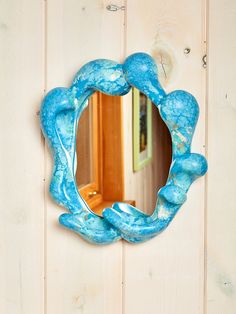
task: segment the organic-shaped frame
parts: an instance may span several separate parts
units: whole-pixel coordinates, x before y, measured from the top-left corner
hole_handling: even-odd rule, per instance
[[[84,65],[76,75],[70,88],[56,88],[50,91],[44,98],[40,112],[42,130],[52,150],[54,159],[54,167],[50,187],[50,193],[57,203],[68,209],[70,213],[65,213],[60,216],[59,220],[61,224],[79,234],[87,241],[98,244],[107,244],[118,240],[122,238],[129,242],[137,243],[145,241],[154,237],[166,228],[186,199],[186,194],[192,182],[207,172],[207,161],[201,154],[191,153],[191,143],[199,113],[197,101],[192,95],[184,91],[179,90],[166,94],[158,81],[157,67],[152,57],[144,53],[135,53],[127,58],[123,65],[110,60],[101,59],[92,61]],[[76,162],[76,136],[78,122],[82,112],[88,104],[88,98],[96,91],[100,91],[109,95],[126,95],[132,86],[144,93],[157,107],[171,134],[172,142],[172,161],[166,185],[159,190],[157,203],[153,213],[150,217],[129,204],[121,203],[114,203],[112,208],[105,208],[101,217],[92,212],[79,193],[75,180]]]

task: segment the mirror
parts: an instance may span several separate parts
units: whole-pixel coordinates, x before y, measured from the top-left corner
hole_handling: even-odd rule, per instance
[[[191,143],[199,113],[198,103],[192,94],[179,89],[166,95],[158,80],[157,68],[153,58],[145,53],[135,53],[127,58],[123,64],[104,59],[94,60],[84,65],[76,75],[71,86],[67,88],[59,87],[52,90],[44,97],[40,112],[41,126],[54,155],[54,167],[49,191],[56,201],[70,211],[62,214],[59,219],[61,224],[79,234],[87,241],[98,244],[106,244],[114,242],[122,238],[131,243],[144,242],[154,237],[166,228],[186,199],[188,190],[193,182],[207,172],[207,162],[203,155],[191,152]],[[88,168],[79,179],[79,194],[74,174],[75,164],[74,154],[77,135],[75,127],[80,110],[84,110],[85,101],[92,95],[92,115],[89,108],[85,114],[81,134],[81,146],[77,147],[82,159],[87,159],[85,164],[79,159],[81,169]],[[148,143],[152,144],[148,161],[142,159],[138,171],[133,167],[132,156],[137,150],[140,155],[140,137],[143,142],[141,153],[148,149]],[[139,91],[135,99],[133,91],[133,101],[122,102],[124,98],[133,89],[143,92],[160,110],[162,120],[149,101],[145,99],[147,108],[143,110],[143,98]],[[173,162],[169,170],[171,151],[171,145]],[[142,119],[144,111],[147,118]],[[139,210],[145,210],[146,215]],[[142,125],[145,120],[146,125]],[[98,216],[102,213],[102,218]]]
[[[137,90],[132,90],[129,95],[126,106],[130,105],[130,110],[122,110],[122,104],[123,100],[121,96],[109,96],[99,92],[90,97],[87,108],[82,113],[78,126],[76,143],[77,163],[76,179],[78,188],[82,196],[86,201],[88,205],[96,214],[101,215],[102,211],[105,207],[110,206],[115,202],[126,202],[137,207],[144,212],[151,214],[155,206],[157,192],[161,187],[165,185],[172,158],[171,137],[167,127],[161,118],[158,110],[145,95]],[[132,181],[132,197],[127,198],[129,187],[125,186],[125,170]],[[137,146],[137,155],[143,165],[140,169],[136,167],[134,161],[135,155],[135,147],[132,142],[136,139],[138,141]],[[145,180],[149,190],[143,190],[140,196],[140,184]],[[129,146],[124,147],[125,144],[124,137],[128,136],[130,141]],[[148,155],[148,145],[151,145],[151,156]],[[137,114],[137,127],[135,127],[135,114]],[[110,181],[116,176],[117,181]],[[144,199],[149,199],[146,205]],[[116,152],[112,151],[115,145]],[[110,127],[116,123],[116,127]]]

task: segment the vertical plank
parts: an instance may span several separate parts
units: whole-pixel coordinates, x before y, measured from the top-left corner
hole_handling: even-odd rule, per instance
[[[235,227],[236,217],[235,194],[235,183],[236,171],[234,166],[235,160],[236,144],[235,140],[236,134],[236,93],[235,89],[236,77],[236,65],[235,61],[236,49],[236,39],[235,35],[236,23],[236,2],[231,0],[223,1],[218,0],[214,1],[209,0],[209,47],[208,56],[209,69],[208,86],[209,90],[208,103],[208,151],[209,169],[207,183],[208,198],[207,203],[207,289],[206,309],[208,314],[232,314],[236,312],[236,269],[235,265],[236,257],[236,236]]]
[[[43,93],[43,6],[41,1],[19,0],[12,1],[1,1],[0,20],[0,37],[1,43],[0,58],[1,104],[0,127],[1,153],[1,164],[0,189],[1,193],[0,248],[0,312],[6,314],[42,314],[44,306],[43,291],[43,228],[44,206],[43,188],[44,184],[44,152],[37,113]]]
[[[58,225],[57,218],[64,210],[56,205],[47,197],[47,312],[61,314],[67,313],[100,314],[120,314],[122,309],[122,246],[121,242],[105,247],[99,247],[86,243],[78,236]],[[105,8],[107,1],[49,0],[47,8],[47,91],[56,86],[68,86],[73,76],[84,63],[99,58],[110,58],[118,61],[121,56],[121,41],[123,12],[108,12]],[[51,161],[48,157],[47,162],[48,173],[47,178],[47,186],[50,178]]]
[[[204,179],[202,178],[193,185],[188,194],[188,201],[182,208],[174,220],[165,232],[152,240],[136,246],[124,244],[124,300],[123,313],[150,314],[154,313],[169,314],[203,314],[204,290],[203,284],[204,274]],[[203,7],[201,1],[188,0],[172,1],[139,1],[129,0],[127,10],[127,55],[134,52],[142,51],[154,54],[163,45],[169,54],[173,64],[173,76],[165,90],[183,89],[192,93],[198,100],[201,112],[193,144],[193,151],[204,153],[205,128],[204,105],[204,70],[201,65],[201,60],[204,53],[203,24]],[[130,193],[129,188],[135,180],[140,186],[144,180],[138,172],[135,179],[131,171],[131,159],[126,159],[126,166],[130,168],[126,168],[127,188],[126,192]],[[191,47],[190,55],[185,55],[183,50],[187,47]],[[126,139],[131,141],[131,135],[127,127]],[[125,156],[131,155],[130,151],[126,150]],[[131,104],[126,96],[127,106]],[[135,194],[135,189],[130,192]],[[127,116],[129,112],[127,108]]]

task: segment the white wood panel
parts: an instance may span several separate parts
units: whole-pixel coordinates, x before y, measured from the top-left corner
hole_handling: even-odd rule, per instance
[[[209,76],[208,80],[209,90],[208,133],[208,154],[209,168],[207,184],[208,188],[207,217],[207,267],[207,314],[231,314],[236,313],[236,218],[235,191],[235,184],[236,170],[234,166],[235,162],[236,143],[235,139],[236,135],[236,93],[235,89],[236,79],[236,65],[235,61],[236,51],[236,39],[235,35],[236,25],[236,2],[231,0],[223,1],[215,1],[209,0],[209,7]]]
[[[44,151],[37,113],[43,94],[43,6],[41,1],[18,0],[0,1],[0,39],[1,43],[0,56],[1,72],[0,70],[1,93],[0,103],[1,109],[0,121],[1,161],[0,191],[1,196],[0,243],[0,313],[5,314],[42,314],[44,306],[43,291],[43,233],[44,199],[43,192],[44,180]]]
[[[158,237],[142,245],[130,245],[120,242],[110,246],[98,247],[87,244],[77,236],[59,226],[57,221],[58,217],[64,210],[51,201],[48,195],[48,187],[52,162],[46,149],[47,172],[45,196],[47,200],[44,204],[44,142],[40,134],[37,114],[43,94],[45,74],[47,81],[47,91],[56,86],[68,86],[74,74],[82,64],[95,58],[110,58],[119,61],[126,55],[139,51],[154,52],[158,45],[166,45],[172,54],[174,65],[174,76],[167,89],[186,89],[196,96],[200,104],[201,114],[192,150],[204,153],[205,122],[204,109],[204,71],[201,66],[201,59],[204,54],[204,1],[184,0],[174,1],[128,0],[127,41],[125,45],[123,29],[124,11],[109,12],[104,8],[110,1],[94,0],[47,0],[47,68],[44,74],[44,1],[37,0],[1,1],[0,17],[1,109],[0,121],[1,157],[1,175],[0,184],[1,202],[0,239],[0,313],[7,314],[63,314],[67,313],[102,314],[154,314],[203,314],[204,252],[204,178],[200,179],[190,190],[187,203],[182,208],[168,229]],[[209,15],[209,72],[208,157],[209,162],[207,212],[207,271],[206,314],[232,314],[236,312],[235,224],[236,218],[234,190],[235,171],[233,167],[235,152],[235,62],[235,34],[236,9],[234,0],[210,0]],[[124,121],[126,198],[136,198],[139,207],[148,211],[153,203],[151,190],[155,178],[151,176],[152,168],[148,167],[134,176],[132,172],[132,152],[130,144],[132,140],[132,117],[131,94],[124,98]],[[182,53],[185,47],[191,47],[191,53],[187,56]],[[44,260],[46,268],[45,301],[44,296]],[[123,45],[128,46],[124,54]],[[47,210],[44,218],[44,205]],[[124,3],[117,0],[116,4]]]
[[[57,221],[59,215],[65,210],[57,206],[47,197],[47,308],[48,314],[80,313],[89,314],[120,314],[122,309],[122,242],[104,247],[97,247],[84,242],[80,237],[62,228]],[[116,13],[105,11],[106,1],[49,0],[47,8],[47,91],[56,86],[68,86],[73,76],[84,63],[99,58],[108,58],[119,60],[121,56],[122,42],[122,28],[123,14],[122,10]],[[48,170],[47,183],[47,192],[50,176],[51,160],[47,159]]]
[[[204,291],[204,179],[202,178],[193,185],[188,194],[188,201],[182,208],[172,223],[165,232],[149,242],[139,245],[124,245],[124,313],[149,314],[155,313],[168,314],[203,314]],[[128,0],[127,17],[127,55],[134,52],[141,51],[152,53],[161,45],[166,45],[171,52],[175,75],[171,83],[167,86],[167,90],[184,89],[195,95],[199,102],[201,113],[193,145],[193,151],[204,153],[205,122],[204,89],[204,78],[205,72],[201,65],[201,59],[204,54],[204,34],[202,26],[204,22],[204,8],[201,1],[188,0],[174,1],[140,1]],[[132,194],[143,195],[142,185],[147,181],[140,173],[133,175],[132,170],[132,157],[126,157],[126,169],[127,195]],[[131,156],[131,151],[127,143],[131,141],[131,130],[127,126],[125,137],[127,141],[125,156]],[[131,117],[130,108],[127,109],[131,104],[127,96],[126,114]],[[183,52],[186,47],[192,48],[190,53],[187,57]]]

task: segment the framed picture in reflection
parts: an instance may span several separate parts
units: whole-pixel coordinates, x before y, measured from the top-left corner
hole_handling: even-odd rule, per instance
[[[147,96],[137,89],[133,87],[133,171],[138,171],[147,165],[151,161],[152,157],[152,104],[150,100]]]

